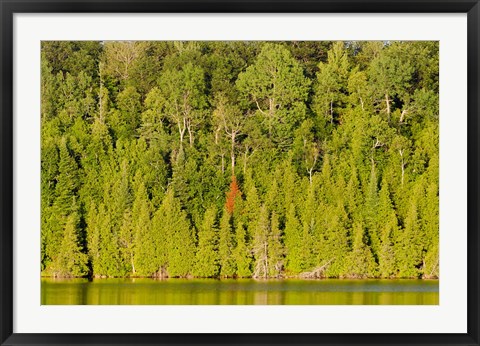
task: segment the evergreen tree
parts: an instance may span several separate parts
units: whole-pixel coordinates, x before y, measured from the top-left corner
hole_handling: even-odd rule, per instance
[[[283,269],[284,250],[282,242],[282,233],[279,227],[279,222],[277,214],[273,211],[271,215],[270,226],[270,231],[268,239],[268,255],[269,259],[268,274],[269,277],[279,277]]]
[[[75,212],[69,215],[64,229],[62,242],[59,251],[54,260],[52,272],[54,276],[67,277],[77,277],[84,276],[88,273],[87,262],[87,256],[81,251],[83,250],[80,244],[79,239],[78,214]]]
[[[237,181],[235,176],[232,176],[232,181],[230,185],[230,189],[227,194],[226,202],[225,207],[228,213],[231,215],[234,213],[235,209],[235,204],[238,199],[241,198],[241,192],[238,186]]]
[[[60,143],[58,169],[58,174],[55,179],[55,192],[50,195],[53,200],[53,204],[50,208],[44,199],[43,204],[45,208],[42,218],[45,226],[42,230],[42,245],[44,249],[44,267],[48,269],[59,252],[63,241],[63,235],[68,219],[72,213],[78,212],[77,198],[76,196],[79,185],[78,166],[71,154],[67,145],[67,139],[62,137]]]
[[[234,252],[234,256],[237,269],[237,277],[249,277],[252,275],[251,266],[252,255],[248,248],[246,238],[246,232],[244,226],[241,221],[237,223],[235,235],[236,235],[236,246]]]
[[[198,233],[198,243],[194,275],[201,277],[217,277],[219,273],[218,243],[218,231],[216,227],[216,221],[217,213],[216,208],[213,206],[206,210],[202,226]]]
[[[54,206],[57,211],[57,214],[65,216],[70,214],[73,210],[74,202],[80,182],[79,175],[78,177],[79,168],[75,160],[72,156],[67,145],[67,140],[64,136],[61,140],[59,151],[60,160],[58,166],[58,175],[56,179],[57,182],[55,192],[56,197],[55,199]]]
[[[365,212],[365,225],[367,228],[367,243],[371,248],[374,256],[376,259],[380,250],[380,242],[379,227],[385,220],[379,218],[379,202],[377,182],[376,172],[375,167],[373,162],[372,165],[372,169],[368,186],[368,189],[366,193],[365,204],[364,208]]]
[[[347,259],[346,269],[346,273],[348,277],[360,278],[364,278],[375,275],[376,265],[372,254],[370,249],[367,245],[365,239],[365,231],[361,223],[356,223],[353,227],[353,235],[354,237],[352,250]]]
[[[192,274],[192,270],[195,257],[195,241],[193,231],[184,211],[182,210],[179,202],[174,196],[174,190],[168,190],[164,200],[159,210],[162,220],[162,232],[167,235],[166,249],[168,265],[167,269],[169,277],[185,277]]]
[[[312,269],[316,264],[315,258],[317,255],[317,250],[314,246],[315,240],[315,234],[319,231],[318,224],[318,219],[315,196],[315,185],[310,185],[300,216],[302,230],[301,243],[300,241],[301,247],[302,269],[305,270]]]
[[[384,180],[380,191],[378,217],[381,222],[380,243],[381,243],[378,256],[379,272],[382,277],[391,277],[396,275],[396,270],[397,266],[396,262],[395,245],[395,240],[398,234],[398,220],[394,211],[390,197],[390,191],[389,193],[388,183]]]
[[[418,210],[418,200],[422,191],[422,185],[417,185],[412,196],[411,201],[404,224],[404,228],[399,235],[398,258],[399,276],[408,278],[419,277],[421,273],[420,269],[423,263],[423,255],[424,249],[420,216]]]
[[[290,204],[286,218],[285,235],[286,259],[286,269],[289,273],[296,274],[300,273],[304,267],[303,257],[302,250],[303,246],[302,233],[302,228],[300,223],[297,217],[295,205]]]
[[[236,267],[234,257],[235,239],[232,228],[232,221],[231,216],[228,211],[224,209],[220,220],[219,239],[219,243],[218,252],[220,263],[220,277],[233,277],[236,272]]]
[[[129,246],[133,251],[133,259],[131,251],[130,259],[132,275],[148,276],[157,274],[161,266],[159,262],[159,257],[157,250],[158,246],[158,242],[161,238],[154,232],[151,220],[152,209],[143,180],[137,173],[135,183],[136,187],[135,195],[135,199],[132,206],[131,234],[125,233],[127,244],[132,244]]]
[[[253,276],[255,278],[269,278],[270,261],[269,244],[269,240],[271,232],[269,218],[269,214],[267,209],[265,205],[262,205],[261,210],[260,208],[257,224],[255,230],[253,241],[253,252],[255,260]]]
[[[428,278],[434,278],[439,276],[439,220],[438,185],[435,183],[430,183],[427,189],[423,205],[423,212],[422,225],[424,229],[424,238],[426,251],[423,262],[422,270],[423,277]]]
[[[119,247],[118,240],[112,230],[112,223],[110,213],[103,203],[99,206],[96,218],[95,223],[90,231],[91,235],[90,236],[89,251],[91,254],[92,260],[93,276],[98,277],[112,277],[125,275],[125,273],[122,267],[121,254]],[[91,209],[90,212],[96,212]]]

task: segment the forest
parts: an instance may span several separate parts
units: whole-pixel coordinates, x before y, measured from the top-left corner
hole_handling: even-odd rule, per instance
[[[439,278],[439,43],[431,41],[351,41],[347,42],[305,41],[274,42],[256,41],[42,41],[41,50],[41,276],[62,277],[251,278]]]

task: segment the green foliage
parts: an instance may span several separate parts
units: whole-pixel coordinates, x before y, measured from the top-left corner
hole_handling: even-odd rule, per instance
[[[116,99],[117,109],[110,112],[107,118],[108,123],[113,132],[115,139],[129,138],[134,134],[140,123],[140,114],[141,110],[140,97],[135,88],[130,86],[118,94]]]
[[[42,53],[42,61],[48,62],[52,70],[52,74],[56,75],[60,71],[74,75],[76,75],[82,71],[91,76],[96,76],[98,72],[98,60],[102,50],[100,42],[88,41],[42,41],[41,51]]]
[[[395,239],[398,234],[398,220],[392,205],[388,184],[385,180],[380,191],[378,215],[380,235],[380,247],[378,250],[378,256],[379,272],[382,277],[391,277],[396,275],[397,266],[395,248]]]
[[[230,213],[224,209],[222,215],[220,222],[219,237],[219,244],[218,251],[220,267],[220,277],[233,277],[236,271],[236,267],[234,255],[235,239],[232,228],[232,219]]]
[[[439,140],[438,42],[197,42],[87,42],[43,42],[41,68],[41,269],[43,275],[109,277],[285,277],[434,278],[439,276]]]
[[[234,251],[234,255],[235,261],[237,268],[237,277],[249,277],[252,275],[251,266],[251,254],[249,250],[247,245],[246,232],[244,227],[242,223],[238,221],[236,229],[236,246]]]
[[[160,232],[165,235],[165,251],[167,255],[167,259],[168,267],[167,272],[170,277],[185,277],[191,275],[195,257],[195,251],[194,234],[185,212],[181,209],[180,202],[174,196],[173,190],[169,190],[166,195],[159,210],[161,225]],[[157,250],[157,256],[161,256],[161,253]],[[160,248],[157,243],[157,249]],[[161,237],[155,241],[162,239]]]
[[[286,48],[278,44],[266,43],[257,57],[254,64],[248,67],[245,72],[238,74],[237,87],[250,103],[260,114],[261,122],[268,137],[275,141],[277,145],[282,147],[290,144],[293,130],[304,119],[306,111],[305,103],[311,82],[304,77],[302,69],[300,65]]]
[[[286,267],[287,271],[293,274],[297,274],[301,272],[304,267],[303,262],[302,247],[302,243],[303,243],[301,226],[296,214],[296,210],[295,205],[291,204],[288,211],[286,220],[285,231],[285,246],[287,255],[286,258]]]
[[[158,239],[162,239],[162,237],[155,237],[155,233],[153,229],[151,218],[152,208],[143,182],[140,178],[136,182],[137,187],[135,194],[136,196],[132,206],[132,219],[130,233],[129,235],[127,227],[123,242],[124,246],[130,250],[129,260],[131,264],[131,271],[133,275],[147,276],[156,273],[160,267],[158,259],[160,257],[157,251],[158,247],[157,243]],[[127,225],[128,227],[128,217],[127,219]]]
[[[366,243],[365,231],[360,223],[353,224],[353,236],[354,238],[351,252],[346,260],[346,269],[345,273],[347,277],[364,278],[376,275],[376,264],[372,254],[371,250]]]
[[[206,210],[202,226],[198,233],[198,250],[196,254],[195,267],[194,275],[200,277],[217,277],[219,273],[218,242],[218,232],[216,225],[217,212],[215,207],[211,207]]]
[[[313,108],[318,115],[331,123],[338,117],[339,109],[342,108],[346,98],[345,89],[349,75],[350,66],[347,51],[345,50],[343,42],[336,42],[328,53],[328,59],[326,63],[320,62],[318,67],[315,96],[313,102]]]
[[[81,250],[83,250],[79,242],[79,238],[78,234],[79,228],[79,221],[77,213],[75,212],[70,214],[68,218],[64,229],[62,242],[58,253],[57,253],[53,262],[52,274],[55,276],[64,277],[75,277],[84,276],[88,273],[87,262],[87,255]]]
[[[280,277],[283,269],[283,261],[284,257],[282,241],[282,233],[279,227],[279,220],[277,215],[274,210],[271,214],[270,227],[267,244],[269,261],[268,266],[268,277]]]

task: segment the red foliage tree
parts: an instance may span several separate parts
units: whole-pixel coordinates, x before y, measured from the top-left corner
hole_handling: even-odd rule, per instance
[[[232,176],[232,181],[230,185],[230,188],[226,195],[226,201],[225,205],[227,212],[231,215],[232,215],[234,211],[236,198],[241,196],[241,192],[240,190],[235,176]]]

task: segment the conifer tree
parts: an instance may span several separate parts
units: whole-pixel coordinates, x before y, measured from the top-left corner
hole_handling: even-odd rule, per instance
[[[194,275],[200,277],[217,277],[219,273],[218,242],[218,230],[216,224],[217,213],[216,209],[213,205],[205,211],[204,218],[202,225],[198,232],[198,245],[196,254]]]
[[[365,225],[367,228],[367,242],[370,246],[373,254],[376,259],[380,250],[380,241],[379,228],[380,224],[384,222],[384,220],[379,218],[379,201],[378,192],[376,171],[374,163],[372,163],[372,168],[366,194],[364,210],[365,210]]]
[[[136,274],[134,258],[135,258],[135,234],[133,228],[132,212],[129,208],[124,213],[119,232],[119,239],[120,251],[123,264],[124,263],[126,271],[131,275],[135,276]]]
[[[422,233],[418,207],[418,200],[423,188],[421,185],[417,185],[411,197],[410,204],[404,224],[404,228],[400,234],[398,240],[399,244],[397,260],[398,259],[399,276],[407,278],[417,278],[421,273],[419,268],[421,268],[423,261],[423,253],[424,249],[422,237]]]
[[[383,180],[379,198],[379,204],[378,217],[380,221],[382,219],[380,237],[380,245],[378,258],[379,268],[379,274],[383,277],[391,277],[396,275],[396,270],[397,266],[396,261],[396,256],[394,246],[396,238],[398,235],[398,220],[393,209],[388,184],[386,180]]]
[[[253,239],[253,252],[255,260],[253,276],[255,278],[268,278],[269,276],[270,263],[269,240],[271,232],[270,228],[269,215],[267,207],[263,204],[259,212],[259,215]]]
[[[297,217],[296,210],[294,204],[290,204],[286,218],[285,233],[286,261],[286,270],[293,274],[297,274],[301,272],[304,268],[302,250],[302,233],[303,233],[301,225]]]
[[[303,270],[312,269],[316,264],[315,257],[317,256],[316,249],[314,246],[315,240],[315,236],[319,230],[318,225],[318,221],[317,208],[315,198],[315,192],[316,184],[314,184],[309,187],[306,198],[304,202],[303,209],[301,213],[301,224],[302,230],[301,243],[302,268]]]
[[[270,230],[268,238],[268,255],[269,259],[268,276],[271,277],[279,277],[283,269],[284,261],[284,251],[282,241],[282,233],[279,227],[279,221],[277,215],[274,210],[271,214],[270,225]]]
[[[353,235],[354,237],[352,249],[347,259],[346,270],[347,276],[357,278],[365,278],[375,273],[376,265],[372,254],[370,248],[366,245],[365,238],[365,231],[361,223],[358,222],[353,225]]]
[[[248,248],[246,238],[246,232],[243,223],[240,221],[238,221],[235,230],[236,230],[235,235],[236,246],[234,252],[234,256],[237,269],[237,273],[236,273],[238,277],[249,277],[252,275],[251,266],[252,255]]]
[[[79,229],[78,225],[79,221],[77,212],[74,212],[69,215],[64,229],[62,242],[53,264],[53,275],[63,277],[80,277],[88,274],[87,261],[87,257],[84,253],[79,241],[79,234],[78,236]]]
[[[248,247],[251,243],[254,237],[256,225],[258,218],[258,212],[260,209],[260,202],[258,194],[257,189],[250,180],[251,179],[246,179],[245,186],[248,190],[247,191],[246,197],[244,205],[244,218],[246,226],[246,242]],[[251,247],[249,247],[250,252],[251,251]]]
[[[426,244],[426,252],[424,258],[422,269],[423,273],[422,274],[424,278],[434,278],[439,276],[439,219],[438,186],[435,182],[431,182],[427,188],[423,209],[422,227],[424,228],[424,240]]]
[[[241,198],[241,192],[238,186],[238,184],[235,176],[232,176],[232,181],[230,185],[230,188],[227,194],[225,207],[228,213],[231,215],[234,213],[235,209],[235,204],[238,199]]]
[[[75,160],[71,155],[67,143],[67,138],[63,137],[61,140],[59,151],[60,157],[58,168],[58,174],[55,193],[56,197],[54,205],[57,211],[56,213],[59,215],[67,216],[73,211],[74,201],[80,182],[78,174],[79,168]]]
[[[58,173],[56,178],[55,193],[51,195],[54,197],[53,205],[45,209],[42,216],[45,227],[42,231],[42,235],[45,258],[45,267],[47,269],[59,252],[63,239],[63,235],[66,225],[68,219],[71,213],[78,211],[77,198],[76,196],[79,185],[78,170],[78,166],[71,154],[67,145],[67,140],[65,136],[61,138],[59,152]]]
[[[319,223],[319,231],[316,236],[317,258],[315,266],[323,269],[316,274],[322,277],[338,277],[345,272],[345,258],[348,257],[349,245],[351,241],[349,231],[348,216],[342,203],[339,201],[337,206],[331,206],[317,209],[320,217]]]
[[[146,252],[148,253],[152,252],[156,264],[151,266],[150,271],[156,273],[155,275],[163,278],[168,276],[168,264],[169,238],[170,234],[168,229],[166,229],[164,224],[166,217],[164,211],[160,206],[154,214],[151,223],[151,234],[147,234],[143,228],[138,232],[136,234],[136,241],[141,247],[138,251],[143,251],[144,245],[140,245],[146,240],[151,241]]]
[[[228,211],[224,209],[220,220],[219,239],[219,248],[218,248],[220,264],[220,277],[232,277],[236,272],[236,267],[234,257],[235,239],[232,228],[232,223],[231,216]]]
[[[99,277],[112,277],[125,275],[123,266],[118,238],[112,227],[111,215],[107,207],[102,203],[99,208],[98,213],[98,226],[97,230],[98,234],[98,246],[97,250],[98,256],[94,264],[94,276]]]
[[[160,208],[160,214],[162,218],[163,231],[167,236],[166,250],[168,263],[167,271],[169,277],[185,277],[192,274],[192,270],[195,257],[195,241],[193,231],[184,211],[181,208],[180,202],[174,197],[174,190],[168,190],[164,200]]]
[[[129,246],[133,251],[133,260],[130,258],[132,274],[135,275],[145,276],[156,275],[160,268],[159,257],[156,251],[155,252],[158,239],[152,228],[151,216],[152,210],[151,204],[148,198],[147,192],[142,178],[137,174],[135,177],[135,199],[132,206],[132,211],[131,234],[125,233],[127,244],[132,244]]]

